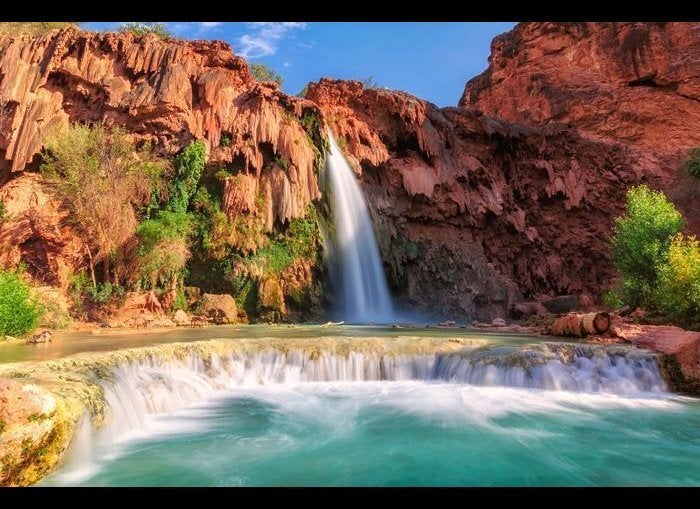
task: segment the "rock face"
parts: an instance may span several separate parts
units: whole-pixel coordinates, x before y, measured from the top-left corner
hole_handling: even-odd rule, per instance
[[[553,121],[570,123],[588,135],[600,138],[621,140],[628,144],[643,146],[667,162],[674,162],[691,146],[700,145],[700,61],[700,22],[659,23],[621,22],[597,23],[521,23],[512,30],[495,38],[492,44],[488,70],[468,82],[459,106],[475,108],[487,114],[526,124],[544,124]]]
[[[468,82],[459,106],[475,108],[483,113],[530,125],[543,125],[553,122],[564,122],[576,127],[583,135],[596,139],[619,141],[634,149],[639,160],[648,161],[663,178],[658,184],[676,203],[687,217],[691,233],[700,234],[700,209],[694,205],[700,185],[676,172],[689,148],[700,145],[700,22],[659,23],[616,22],[611,23],[521,23],[512,30],[495,38],[492,43],[488,70]]]
[[[222,202],[230,215],[252,207],[250,198],[261,194],[268,232],[275,223],[303,217],[311,201],[321,196],[314,171],[322,159],[312,140],[320,141],[319,133],[311,128],[318,109],[311,102],[282,93],[273,82],[258,83],[250,76],[245,60],[234,55],[229,45],[221,42],[162,40],[153,35],[139,36],[127,33],[90,33],[71,28],[36,37],[0,35],[0,186],[0,197],[14,219],[0,225],[0,264],[14,265],[20,257],[28,263],[30,270],[47,282],[64,286],[67,270],[80,264],[85,254],[63,223],[65,213],[46,195],[38,175],[19,175],[26,170],[36,170],[44,137],[70,122],[103,122],[124,127],[140,140],[149,141],[163,154],[175,153],[196,138],[205,141],[209,164],[226,167],[246,184],[241,188],[227,182]]]
[[[485,116],[467,108],[439,108],[404,93],[362,88],[361,83],[325,80],[310,85],[307,96],[319,105],[362,180],[378,232],[378,238],[392,285],[409,303],[424,311],[434,310],[438,302],[445,316],[468,315],[483,320],[505,315],[515,302],[546,295],[597,295],[615,276],[608,259],[607,237],[613,218],[621,212],[627,187],[644,179],[654,182],[659,178],[645,161],[638,161],[631,150],[620,144],[587,139],[562,124],[528,127]]]

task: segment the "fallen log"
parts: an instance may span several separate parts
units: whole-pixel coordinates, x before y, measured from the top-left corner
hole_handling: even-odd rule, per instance
[[[611,315],[606,312],[582,314],[571,312],[554,320],[550,328],[550,335],[584,337],[588,335],[602,334],[608,331],[611,325]]]

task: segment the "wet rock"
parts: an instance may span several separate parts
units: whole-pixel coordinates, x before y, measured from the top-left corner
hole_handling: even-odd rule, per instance
[[[547,310],[541,302],[517,302],[511,307],[510,314],[512,317],[518,319],[527,318],[531,316],[542,316],[548,314]]]
[[[220,324],[231,324],[237,322],[238,314],[238,309],[235,301],[231,295],[227,294],[204,294],[202,298],[201,308],[203,312],[213,323]]]
[[[187,326],[191,325],[192,321],[191,317],[183,310],[177,310],[173,316],[173,322],[178,326]]]
[[[577,310],[579,307],[579,302],[576,296],[570,295],[562,295],[543,301],[544,307],[550,312],[556,314],[562,314]]]
[[[455,321],[453,320],[448,320],[438,323],[438,326],[446,327],[450,327],[455,325]]]
[[[158,317],[147,324],[150,327],[175,327],[176,323],[172,320],[166,317]]]
[[[507,325],[504,319],[500,318],[494,318],[491,323],[492,326],[497,327],[504,327]]]
[[[52,333],[49,331],[43,331],[36,334],[27,339],[26,344],[36,344],[50,342],[52,341]]]

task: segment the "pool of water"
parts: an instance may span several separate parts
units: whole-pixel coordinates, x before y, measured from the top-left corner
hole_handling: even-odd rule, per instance
[[[249,386],[228,389],[205,401],[167,415],[151,415],[141,428],[116,438],[94,442],[78,437],[60,471],[43,481],[44,485],[120,486],[641,486],[700,485],[700,401],[657,392],[628,396],[498,387],[479,387],[466,384],[418,381],[393,382],[314,382]]]
[[[305,339],[321,337],[395,338],[411,336],[423,338],[467,338],[478,339],[482,338],[495,345],[525,345],[542,341],[541,337],[524,334],[484,332],[472,329],[428,327],[403,327],[399,329],[383,326],[363,326],[345,325],[324,327],[316,325],[239,325],[237,326],[213,326],[200,329],[182,328],[154,331],[121,333],[117,331],[105,331],[100,334],[94,334],[90,332],[57,332],[51,343],[29,345],[19,341],[0,342],[0,364],[7,363],[50,360],[85,352],[103,352],[129,348],[179,342],[187,342],[214,339],[294,338]]]

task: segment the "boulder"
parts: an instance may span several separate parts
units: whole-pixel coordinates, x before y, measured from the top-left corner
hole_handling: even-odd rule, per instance
[[[577,310],[579,307],[579,302],[576,296],[570,295],[562,295],[543,301],[542,303],[549,312],[556,314],[562,314]]]
[[[491,323],[492,326],[497,327],[505,327],[506,325],[506,323],[504,319],[502,318],[494,318]]]
[[[542,316],[548,314],[548,312],[544,305],[540,302],[520,302],[513,304],[510,310],[510,315],[514,318],[520,319],[523,318],[527,318],[531,316]]]
[[[220,324],[229,324],[237,322],[238,315],[238,311],[236,303],[232,296],[228,294],[203,294],[201,307],[203,312],[213,323]]]

